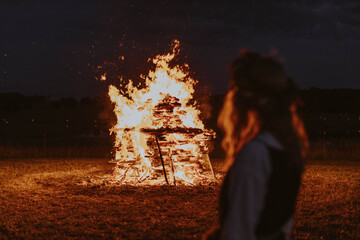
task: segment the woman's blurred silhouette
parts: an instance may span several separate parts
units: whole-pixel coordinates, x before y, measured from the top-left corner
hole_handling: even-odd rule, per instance
[[[223,184],[220,199],[220,225],[204,236],[205,239],[243,239],[247,240],[260,239],[268,240],[288,239],[290,234],[294,210],[303,168],[303,156],[307,153],[308,143],[306,133],[302,122],[297,113],[298,101],[296,84],[286,74],[283,65],[272,57],[264,56],[256,52],[244,51],[232,62],[229,69],[230,75],[230,89],[225,98],[223,107],[219,116],[218,123],[223,130],[225,134],[222,144],[227,155],[226,162],[228,171]]]

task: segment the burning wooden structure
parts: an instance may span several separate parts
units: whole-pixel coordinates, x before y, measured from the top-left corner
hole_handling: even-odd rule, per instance
[[[215,179],[208,153],[207,143],[216,136],[213,131],[205,129],[199,117],[200,113],[196,106],[189,103],[192,98],[196,81],[190,78],[186,72],[180,66],[170,67],[168,63],[173,59],[178,52],[179,42],[175,41],[173,52],[165,55],[159,55],[152,60],[156,67],[155,72],[150,71],[145,84],[146,88],[138,89],[133,87],[131,81],[126,87],[126,94],[122,94],[114,85],[109,87],[109,97],[115,104],[114,111],[118,120],[116,125],[111,130],[115,135],[115,159],[116,167],[114,173],[115,181],[125,184],[189,184],[196,185]]]

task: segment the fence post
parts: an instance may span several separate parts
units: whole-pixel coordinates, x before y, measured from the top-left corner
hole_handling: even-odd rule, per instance
[[[322,142],[323,156],[323,160],[326,160],[326,142],[324,137]]]
[[[44,132],[43,135],[43,157],[46,158],[46,132]]]

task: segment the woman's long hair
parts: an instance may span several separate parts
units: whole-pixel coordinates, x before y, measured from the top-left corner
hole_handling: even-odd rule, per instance
[[[236,155],[246,143],[250,141],[261,131],[267,131],[272,133],[290,155],[297,161],[301,162],[301,158],[306,155],[308,148],[308,141],[303,122],[299,116],[298,112],[299,100],[297,96],[297,88],[292,79],[287,76],[281,63],[271,57],[263,56],[256,52],[247,51],[243,53],[231,63],[229,70],[230,74],[230,89],[225,97],[223,106],[218,119],[218,126],[223,129],[225,134],[222,142],[222,146],[226,153],[226,164],[229,168],[233,163]]]

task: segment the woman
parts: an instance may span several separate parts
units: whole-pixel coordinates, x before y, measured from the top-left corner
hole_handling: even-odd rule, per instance
[[[292,220],[303,167],[302,159],[306,153],[308,146],[307,138],[302,121],[297,114],[298,101],[296,95],[296,86],[292,79],[287,76],[281,63],[271,57],[263,56],[255,52],[248,51],[243,53],[232,62],[230,68],[230,89],[226,96],[225,101],[218,120],[219,126],[224,130],[225,134],[222,144],[227,156],[227,162],[228,171],[223,184],[220,200],[220,225],[204,237],[208,239],[266,239],[273,240],[289,238]]]

